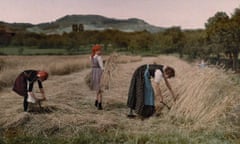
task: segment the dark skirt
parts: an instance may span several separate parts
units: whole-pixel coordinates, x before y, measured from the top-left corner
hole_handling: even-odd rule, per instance
[[[144,98],[144,90],[145,86],[144,73],[146,69],[146,65],[143,65],[136,69],[132,77],[129,89],[128,96],[127,106],[132,109],[139,115],[145,118],[149,117],[153,115],[155,111],[155,106],[153,105],[145,105]]]
[[[12,90],[21,96],[27,96],[27,80],[24,73],[21,73],[16,79],[14,83],[14,85]]]

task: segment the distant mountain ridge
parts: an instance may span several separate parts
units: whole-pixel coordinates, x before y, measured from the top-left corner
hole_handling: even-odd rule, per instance
[[[60,18],[53,22],[49,23],[42,23],[28,28],[27,30],[31,32],[36,32],[50,34],[60,34],[65,32],[66,33],[72,32],[72,25],[75,24],[83,24],[84,28],[84,30],[97,30],[99,31],[109,29],[114,29],[126,32],[142,31],[144,30],[148,31],[152,33],[163,31],[165,28],[154,26],[147,23],[143,20],[135,18],[126,19],[122,19],[108,18],[103,16],[97,15],[67,15],[61,18]]]
[[[86,30],[95,30],[100,31],[108,29],[115,29],[121,31],[128,32],[143,31],[145,30],[154,33],[162,31],[164,31],[166,28],[154,26],[154,25],[149,24],[143,20],[135,18],[126,19],[122,19],[108,18],[103,16],[97,15],[67,15],[65,16],[60,18],[55,21],[51,22],[37,24],[19,23],[7,23],[1,22],[0,24],[3,24],[18,30],[25,30],[29,32],[39,33],[50,34],[59,34],[68,33],[72,32],[72,25],[74,24],[78,24],[76,25],[82,24],[85,31]]]

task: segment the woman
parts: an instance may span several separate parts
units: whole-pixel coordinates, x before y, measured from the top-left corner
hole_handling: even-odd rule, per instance
[[[163,98],[160,92],[159,86],[159,82],[163,79],[164,79],[166,85],[170,91],[171,94],[175,102],[176,98],[169,83],[167,79],[171,78],[175,76],[175,72],[174,69],[168,66],[154,64],[150,64],[148,65],[143,65],[137,68],[134,73],[132,77],[131,83],[128,94],[128,98],[127,105],[130,109],[130,112],[128,116],[131,117],[133,116],[132,110],[135,110],[135,112],[143,117],[149,117],[155,112],[154,99],[154,95],[156,95],[160,96],[160,102],[163,102]],[[152,86],[150,80],[151,77],[154,77],[154,89]]]
[[[14,84],[13,91],[14,91],[21,96],[25,97],[24,98],[23,104],[24,112],[27,112],[28,110],[28,102],[32,103],[36,103],[36,101],[39,101],[46,100],[45,94],[42,83],[43,81],[47,80],[48,76],[48,73],[44,71],[30,70],[26,70],[21,73],[20,74],[16,79]],[[33,88],[36,81],[38,84],[38,86],[42,95],[42,97],[41,99],[37,98],[33,92]]]
[[[92,90],[96,90],[97,93],[96,94],[95,106],[99,109],[97,110],[102,110],[102,91],[100,85],[100,83],[102,75],[104,69],[103,65],[103,61],[101,55],[101,46],[99,45],[94,45],[92,49],[91,61],[92,65],[91,80],[91,86]]]
[[[159,100],[160,104],[159,106],[158,104],[158,110],[160,113],[164,106],[166,106],[169,110],[170,108],[163,100],[163,96],[160,89],[160,82],[164,80],[164,81],[172,96],[174,101],[176,101],[176,96],[174,94],[170,84],[169,85],[168,79],[173,77],[175,76],[175,72],[174,69],[168,66],[164,66],[162,71],[159,69],[155,70],[154,78],[153,83],[153,87],[156,98],[156,100]]]

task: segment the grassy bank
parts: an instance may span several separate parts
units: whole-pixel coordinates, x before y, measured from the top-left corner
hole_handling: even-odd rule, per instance
[[[20,135],[12,137],[4,137],[0,142],[2,144],[6,143],[13,144],[24,144],[28,143],[35,144],[109,144],[107,143],[115,144],[119,144],[123,143],[128,144],[234,144],[240,142],[236,140],[234,141],[229,140],[223,133],[217,132],[210,132],[212,133],[202,131],[200,132],[194,132],[190,133],[187,131],[183,131],[178,129],[174,130],[166,131],[159,133],[143,132],[139,132],[138,134],[122,130],[123,129],[116,129],[110,128],[105,131],[99,131],[93,128],[83,129],[75,136],[73,137],[49,137],[46,135],[42,135],[37,137],[35,136]]]

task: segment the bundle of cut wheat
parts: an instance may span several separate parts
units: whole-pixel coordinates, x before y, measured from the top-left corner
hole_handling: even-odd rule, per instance
[[[117,65],[118,61],[117,62],[119,55],[117,53],[113,53],[113,55],[112,53],[106,61],[104,65],[104,71],[102,75],[100,86],[101,86],[101,89],[109,89],[110,87],[110,83],[112,79],[113,74],[116,70],[117,69]]]
[[[230,123],[236,127],[240,127],[239,124],[235,124],[234,122],[239,120],[238,111],[238,107],[240,99],[239,96],[239,86],[232,80],[238,76],[232,76],[228,74],[220,69],[205,67],[203,70],[195,65],[180,60],[175,57],[171,57],[171,63],[168,58],[170,57],[162,56],[157,59],[156,63],[159,63],[172,66],[176,71],[176,77],[169,80],[174,92],[178,97],[176,102],[174,104],[171,98],[170,94],[166,87],[164,83],[161,83],[160,86],[164,97],[164,101],[171,106],[171,111],[167,110],[167,113],[170,119],[174,119],[175,122],[178,121],[181,123],[188,125],[195,129],[206,127],[210,128],[219,127],[224,120],[228,119],[228,125]],[[230,118],[227,116],[231,115]]]

